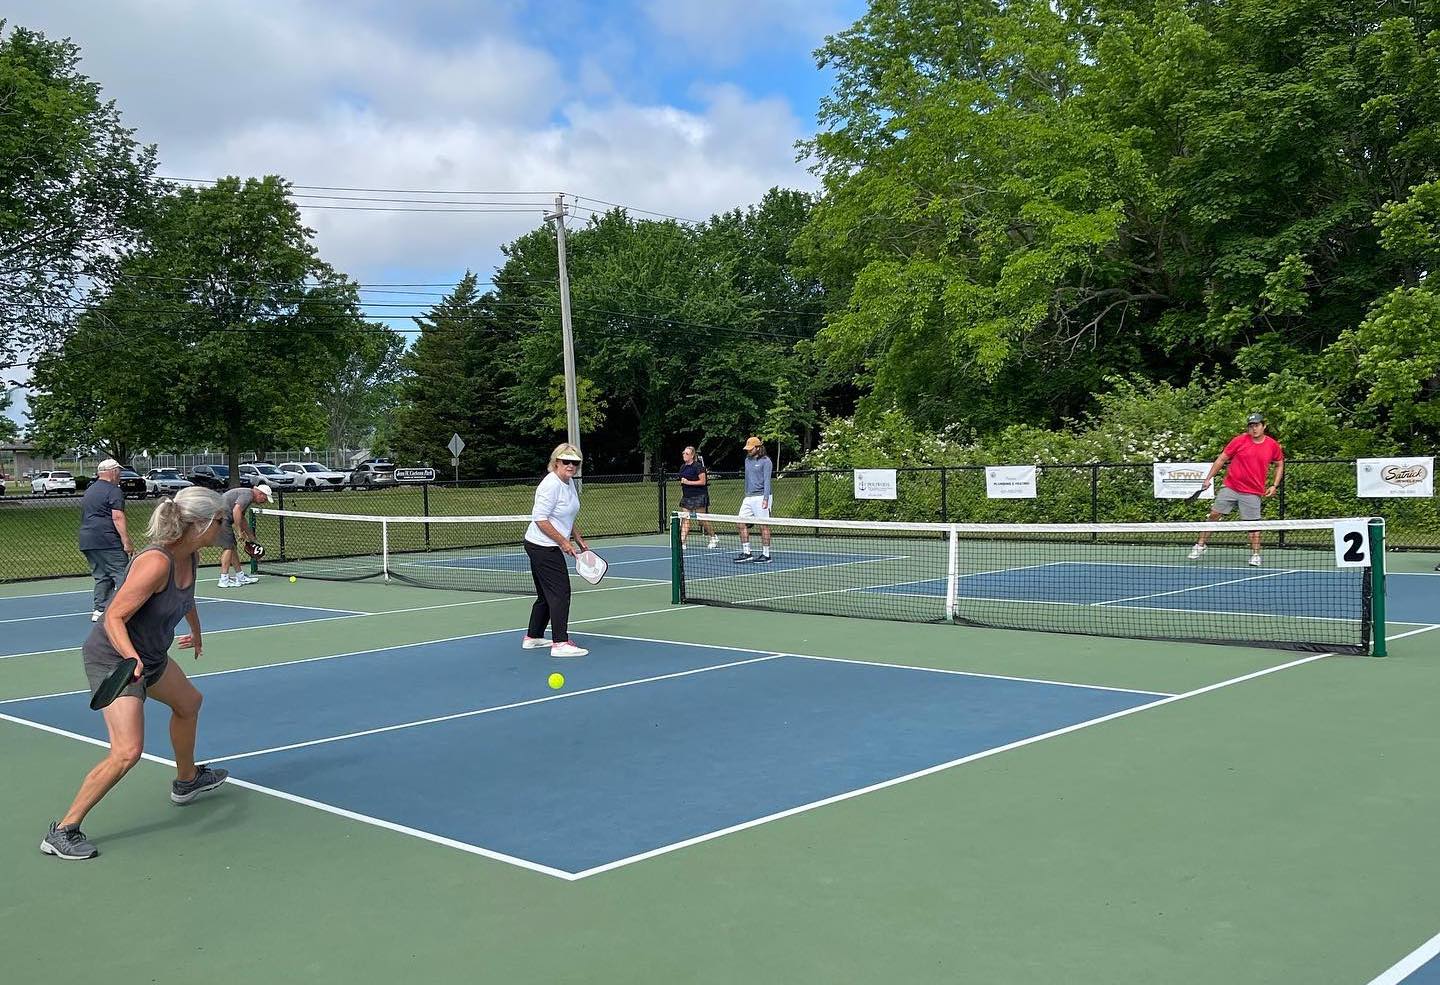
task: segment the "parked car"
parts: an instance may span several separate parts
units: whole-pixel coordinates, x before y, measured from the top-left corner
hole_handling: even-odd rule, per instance
[[[351,473],[350,480],[351,487],[357,489],[396,485],[395,475],[395,463],[384,460],[365,460],[354,467]]]
[[[296,485],[308,489],[328,488],[339,489],[349,482],[349,473],[330,469],[322,464],[314,462],[286,462],[279,465],[280,470],[296,475]]]
[[[292,489],[296,487],[299,478],[293,473],[285,472],[268,463],[245,463],[240,465],[240,474],[243,479],[248,479],[248,485],[255,486],[263,483],[269,485],[273,490],[280,489]]]
[[[198,465],[193,468],[187,477],[191,483],[222,492],[228,487],[230,474],[228,466],[220,465]],[[247,487],[251,484],[249,478],[242,474],[239,478],[239,485]]]
[[[69,471],[40,471],[32,479],[32,492],[48,496],[53,493],[65,493],[72,494],[76,492],[76,484],[74,476]]]
[[[6,486],[4,478],[0,476],[0,496],[5,495],[6,491]]]
[[[185,479],[176,468],[153,468],[146,473],[145,478],[149,494],[155,496],[172,495],[182,489],[191,487],[193,483]]]
[[[124,493],[142,498],[146,497],[150,493],[145,479],[133,470],[123,466],[117,483]]]

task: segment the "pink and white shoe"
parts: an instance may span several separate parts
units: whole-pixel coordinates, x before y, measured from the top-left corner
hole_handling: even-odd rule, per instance
[[[587,655],[589,651],[576,645],[569,640],[551,644],[551,657],[582,657]]]
[[[550,647],[552,646],[552,640],[545,638],[536,638],[525,636],[522,640],[522,649],[536,649]]]

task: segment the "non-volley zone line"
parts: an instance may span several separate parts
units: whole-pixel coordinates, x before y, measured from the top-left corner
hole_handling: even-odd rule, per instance
[[[341,614],[310,619],[262,624],[255,626],[205,630],[206,637],[236,632],[283,628],[348,619],[358,619],[407,614],[455,608],[462,608],[516,601],[534,602],[534,594],[490,594],[485,597],[456,602],[369,611],[359,610],[333,610]],[[586,587],[582,594],[589,595],[607,592],[653,588],[661,582],[647,581],[643,583],[604,587]],[[0,660],[42,656],[79,650],[80,644],[72,646],[0,655]],[[260,600],[242,600],[255,605],[283,605]],[[230,601],[230,599],[214,599],[206,597],[205,601]],[[311,608],[301,605],[296,608]],[[12,596],[19,599],[26,596]],[[620,616],[602,618],[620,618]],[[571,620],[572,625],[578,621]]]
[[[1332,654],[1315,654],[1178,694],[1162,696],[1109,714],[1101,715],[881,781],[718,828],[584,868],[567,868],[546,864],[458,839],[436,834],[414,824],[406,824],[243,780],[236,785],[350,819],[570,881],[578,880],[744,830],[883,789],[1005,752],[1177,701],[1184,700],[1323,659]],[[49,725],[2,714],[5,720],[101,745],[105,743]],[[730,664],[744,664],[751,667],[768,665],[788,654],[747,652],[756,656]],[[933,668],[911,668],[900,665],[883,665],[887,670],[935,672]],[[658,641],[686,647],[702,647],[707,645],[675,641]],[[1396,635],[1391,640],[1439,628],[1431,625],[1422,630]],[[169,760],[147,755],[147,759],[168,764]],[[635,637],[606,636],[613,639],[630,640]],[[655,611],[684,611],[680,607]]]

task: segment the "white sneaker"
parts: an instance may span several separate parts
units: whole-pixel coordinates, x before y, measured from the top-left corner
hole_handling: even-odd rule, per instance
[[[97,609],[93,611],[90,620],[93,623],[98,622],[103,616],[103,612]]]
[[[1188,556],[1189,560],[1195,560],[1200,558],[1207,548],[1206,545],[1197,543],[1193,547]]]
[[[1252,554],[1248,562],[1249,566],[1260,567],[1262,564],[1262,558],[1260,554]]]
[[[236,584],[242,586],[258,583],[260,578],[255,576],[251,576],[242,572],[238,577]]]
[[[707,545],[708,549],[714,549],[718,548],[719,544],[718,537],[716,536],[712,536],[709,541]]]
[[[526,635],[522,640],[522,649],[536,649],[552,646],[552,640],[545,638],[533,638]]]
[[[222,576],[217,583],[217,586],[221,588],[226,588],[237,587],[235,582],[228,576]]]
[[[587,655],[589,651],[576,645],[571,641],[565,641],[551,644],[551,657],[582,657]]]

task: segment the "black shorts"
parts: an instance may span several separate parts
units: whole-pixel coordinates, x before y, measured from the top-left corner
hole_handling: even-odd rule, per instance
[[[693,511],[708,511],[710,504],[708,497],[700,497],[696,498],[686,497],[682,497],[680,504],[681,509]]]

